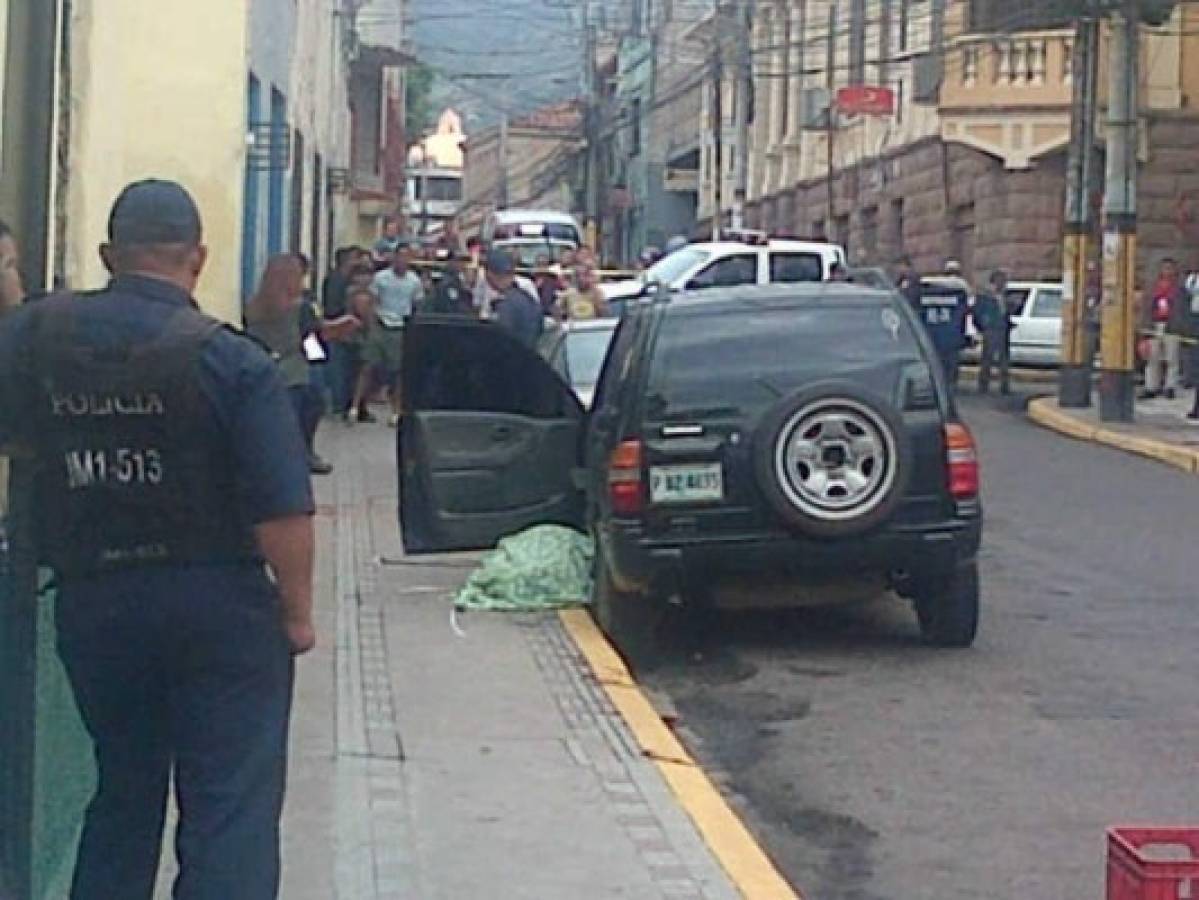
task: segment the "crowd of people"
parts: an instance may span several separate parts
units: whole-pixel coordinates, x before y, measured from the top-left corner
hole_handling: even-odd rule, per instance
[[[594,255],[585,248],[566,253],[556,262],[543,255],[527,273],[520,272],[514,257],[500,248],[485,252],[477,238],[462,242],[452,232],[431,252],[401,237],[398,225],[390,220],[371,249],[358,246],[338,248],[316,298],[309,284],[309,260],[302,254],[280,254],[269,260],[258,287],[245,308],[246,331],[270,352],[289,391],[305,440],[311,472],[325,475],[333,469],[317,452],[315,440],[320,421],[328,411],[348,423],[375,423],[371,403],[385,395],[389,408],[388,424],[398,426],[403,407],[402,383],[404,330],[413,315],[461,316],[492,320],[528,347],[537,344],[548,318],[558,320],[601,318],[612,314],[600,286]]]
[[[958,384],[961,352],[969,343],[967,324],[972,322],[980,342],[979,393],[987,394],[997,373],[1003,395],[1010,394],[1011,340],[1022,297],[1009,291],[1009,275],[1001,269],[990,273],[983,288],[975,290],[964,277],[960,262],[948,260],[941,275],[921,278],[908,256],[900,256],[894,267],[895,284],[928,328],[950,384]],[[1195,399],[1187,418],[1199,421],[1199,273],[1184,274],[1176,259],[1168,256],[1160,261],[1156,275],[1138,299],[1137,355],[1144,366],[1144,385],[1139,395],[1140,400],[1175,399],[1183,388],[1195,388]],[[1084,290],[1087,316],[1088,353],[1093,357],[1098,352],[1101,281],[1097,265],[1092,265]],[[930,284],[950,289],[951,297],[937,296],[928,289]]]

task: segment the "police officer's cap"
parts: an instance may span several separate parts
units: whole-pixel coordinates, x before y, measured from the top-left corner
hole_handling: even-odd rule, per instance
[[[115,202],[110,215],[108,230],[109,241],[115,245],[126,246],[157,244],[175,244],[198,245],[202,238],[202,223],[197,205],[187,190],[177,183],[158,179],[148,179],[131,184],[125,188]]]

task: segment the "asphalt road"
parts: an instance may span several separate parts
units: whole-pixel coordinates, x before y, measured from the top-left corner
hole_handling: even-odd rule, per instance
[[[937,651],[920,645],[911,609],[893,598],[853,611],[727,615],[708,625],[689,648],[643,676],[648,686],[670,697],[696,754],[715,772],[789,879],[811,900],[965,900],[969,898],[1060,900],[1103,897],[1107,826],[1131,823],[1199,823],[1199,614],[1199,480],[1164,466],[1050,434],[1025,422],[1016,403],[967,397],[962,407],[981,444],[988,520],[983,557],[984,618],[979,642],[970,652]]]

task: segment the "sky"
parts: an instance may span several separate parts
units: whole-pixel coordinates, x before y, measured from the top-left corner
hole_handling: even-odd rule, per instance
[[[465,115],[467,132],[497,122],[504,110],[514,117],[544,104],[578,95],[581,86],[582,60],[579,0],[408,0],[409,33],[415,53],[438,72],[437,107],[452,105]]]

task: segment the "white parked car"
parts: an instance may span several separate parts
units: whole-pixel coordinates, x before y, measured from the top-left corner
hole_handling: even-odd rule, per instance
[[[549,328],[541,340],[538,350],[558,375],[573,388],[584,408],[590,408],[601,371],[619,319],[607,318],[588,320],[577,320],[555,325]]]
[[[846,265],[845,249],[835,244],[792,240],[765,240],[759,243],[735,242],[712,242],[691,244],[665,257],[636,279],[602,284],[607,299],[617,303],[643,295],[651,285],[659,284],[671,290],[694,290],[755,285],[818,282],[829,280],[834,264]]]
[[[1010,282],[1005,296],[1012,313],[1013,328],[1011,342],[1012,364],[1043,367],[1060,365],[1062,352],[1062,322],[1064,295],[1061,283],[1045,282]],[[978,339],[979,335],[972,322],[968,326],[968,332],[972,338]],[[980,349],[976,348],[966,355],[968,359],[978,359]]]

